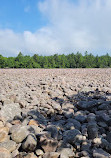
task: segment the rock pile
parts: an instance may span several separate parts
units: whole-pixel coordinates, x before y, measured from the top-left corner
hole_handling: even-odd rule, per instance
[[[111,69],[93,69],[57,70],[12,70],[0,70],[0,116],[0,158],[74,158],[78,157],[85,158],[111,158],[111,89],[111,84],[110,80],[111,74]]]

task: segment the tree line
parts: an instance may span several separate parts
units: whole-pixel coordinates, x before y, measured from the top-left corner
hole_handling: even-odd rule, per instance
[[[89,55],[87,52],[83,55],[82,54],[78,52],[75,55],[74,53],[66,55],[62,54],[62,55],[55,54],[50,56],[44,56],[36,54],[32,55],[34,56],[25,55],[25,57],[21,52],[15,57],[2,57],[4,56],[0,55],[0,68],[110,68],[111,66],[111,56],[107,53],[106,55],[98,56],[99,55],[95,56],[90,53]]]

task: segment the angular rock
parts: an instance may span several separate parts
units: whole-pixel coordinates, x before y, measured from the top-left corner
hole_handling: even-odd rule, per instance
[[[57,148],[58,142],[58,141],[52,138],[45,135],[41,135],[40,138],[40,144],[44,151],[45,152],[55,152]]]
[[[61,109],[61,107],[59,103],[53,102],[52,105],[53,109],[56,110],[60,111]]]
[[[10,104],[6,105],[8,104],[6,104],[3,106],[0,112],[1,116],[2,116],[7,120],[11,120],[16,116],[21,116],[21,111],[20,107],[18,103],[12,103]]]
[[[29,133],[29,132],[26,127],[27,126],[20,126],[22,127],[18,127],[16,130],[15,128],[11,135],[12,140],[16,142],[16,143],[20,143],[26,138]]]
[[[27,152],[31,152],[35,150],[37,145],[37,140],[35,135],[33,134],[29,134],[26,139],[26,141],[25,139],[23,143],[22,144],[22,149]]]

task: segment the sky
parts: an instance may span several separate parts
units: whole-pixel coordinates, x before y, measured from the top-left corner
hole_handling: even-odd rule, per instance
[[[25,55],[32,55],[36,54],[43,55],[63,54],[75,53],[78,51],[84,54],[86,50],[94,55],[103,55],[107,53],[111,54],[111,0],[0,0],[0,53],[4,56],[17,56],[18,53],[21,52]]]

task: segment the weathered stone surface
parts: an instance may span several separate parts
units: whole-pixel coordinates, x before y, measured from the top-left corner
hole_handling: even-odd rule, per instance
[[[90,122],[95,122],[96,120],[96,115],[93,113],[89,113],[89,115],[87,117],[87,121]]]
[[[2,147],[7,149],[9,152],[13,152],[16,148],[16,143],[14,141],[10,140],[8,140],[8,141],[0,143],[0,149]]]
[[[29,132],[26,127],[27,126],[21,126],[19,129],[19,127],[12,132],[11,136],[12,140],[16,142],[16,143],[20,143],[26,138],[29,133]]]
[[[103,150],[104,149],[99,148],[94,150],[93,151],[93,157],[96,158],[110,158],[111,156],[111,155]]]
[[[29,125],[33,125],[38,126],[39,125],[37,121],[33,120],[30,120],[28,124]]]
[[[93,139],[97,137],[98,137],[98,131],[97,124],[92,122],[92,123],[89,124],[87,128],[88,135],[89,139]]]
[[[74,118],[77,120],[82,123],[86,121],[87,116],[83,115],[78,115]]]
[[[11,154],[6,148],[0,147],[0,158],[12,158],[11,155]]]
[[[42,135],[40,138],[40,144],[44,151],[45,152],[55,152],[57,148],[58,142],[58,141],[50,137],[45,136],[47,135]]]
[[[35,135],[33,134],[29,134],[26,139],[22,144],[22,149],[25,151],[29,152],[30,151],[31,152],[35,150],[37,145],[37,140]]]
[[[84,109],[89,110],[94,107],[99,105],[99,102],[97,101],[80,101],[77,106],[80,110],[81,109],[86,110]]]
[[[10,123],[13,125],[21,124],[21,121],[19,120],[14,120]]]
[[[76,138],[77,135],[81,135],[81,132],[79,130],[75,129],[73,130],[69,130],[65,132],[64,131],[63,138],[64,142],[73,144],[75,142]]]
[[[71,150],[73,149],[68,148],[64,148],[59,151],[60,157],[61,158],[74,158],[75,155],[73,151]]]
[[[35,151],[37,156],[43,155],[44,154],[43,150],[39,149],[38,149]]]
[[[7,127],[1,127],[0,130],[0,143],[2,142],[6,142],[4,141],[8,140],[8,138],[9,128]]]
[[[98,146],[102,144],[102,142],[101,138],[94,138],[92,142],[93,142],[95,146]]]
[[[73,124],[75,128],[76,129],[80,130],[81,127],[81,123],[78,121],[74,119],[70,118],[67,120],[67,122],[72,123],[73,123]]]
[[[6,104],[3,106],[0,112],[1,116],[5,117],[6,120],[11,120],[15,117],[14,116],[18,115],[19,117],[21,115],[21,111],[20,107],[18,103],[13,103],[9,104],[8,105]]]
[[[51,137],[55,139],[57,139],[58,135],[58,131],[56,126],[52,125],[48,125],[46,129],[44,129],[51,133]]]

